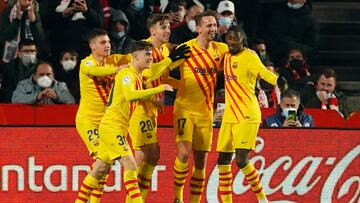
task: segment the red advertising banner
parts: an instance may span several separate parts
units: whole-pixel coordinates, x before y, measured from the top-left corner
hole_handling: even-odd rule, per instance
[[[272,202],[318,202],[322,203],[341,202],[360,202],[360,131],[350,130],[283,129],[261,129],[258,136],[256,149],[251,155],[251,161],[259,171],[263,187]],[[0,131],[0,202],[13,203],[17,202],[48,203],[64,203],[74,202],[80,184],[92,162],[91,158],[87,156],[87,151],[79,136],[74,128],[2,127]],[[156,203],[167,203],[172,202],[173,187],[173,164],[176,151],[172,129],[162,127],[159,131],[161,150],[161,159],[152,178],[151,190],[148,194],[147,202]],[[101,202],[108,203],[123,202],[125,194],[122,181],[121,168],[119,163],[115,163],[107,183],[106,191]],[[216,163],[217,154],[213,152],[209,155],[207,167],[207,180],[202,202],[218,202],[218,175]],[[233,164],[233,194],[234,202],[257,202],[255,196],[247,184],[242,173]],[[185,190],[185,203],[188,203],[189,191],[187,182]],[[218,132],[216,128],[214,137],[216,141]],[[215,140],[213,145],[213,149],[217,145]]]

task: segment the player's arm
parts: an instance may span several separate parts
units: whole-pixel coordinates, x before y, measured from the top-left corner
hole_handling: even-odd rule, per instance
[[[252,65],[251,63],[250,67],[257,67],[253,70],[257,71],[253,74],[258,75],[263,79],[269,83],[273,85],[276,85],[277,83],[278,77],[276,74],[269,70],[264,66],[259,58],[256,53],[252,53],[251,61]]]
[[[166,84],[167,84],[171,85],[174,89],[178,89],[181,85],[181,83],[180,85],[181,81],[170,76],[170,72],[168,71],[163,74],[161,83]]]
[[[125,55],[115,54],[110,56],[106,59],[111,61],[111,63],[107,63],[104,67],[98,67],[94,61],[90,60],[83,60],[80,65],[80,71],[87,75],[96,76],[103,76],[112,75],[116,73],[121,69],[121,65],[127,64],[131,59],[128,55]]]
[[[155,94],[162,92],[166,90],[170,91],[172,90],[171,86],[167,85],[161,85],[157,87],[143,90],[136,90],[135,80],[132,76],[128,74],[125,74],[120,76],[121,78],[120,77],[122,84],[122,92],[124,96],[126,101],[130,102],[131,101],[137,100],[148,97]]]

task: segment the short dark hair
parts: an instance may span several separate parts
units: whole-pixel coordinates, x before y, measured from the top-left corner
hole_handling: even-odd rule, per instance
[[[215,11],[211,10],[207,10],[195,16],[194,19],[197,26],[200,25],[203,17],[212,16],[216,19],[217,17],[217,13]]]
[[[234,25],[232,26],[228,29],[227,34],[231,32],[241,33],[240,34],[242,38],[243,36],[243,42],[242,42],[243,47],[247,47],[248,46],[247,41],[247,37],[245,32],[240,25]]]
[[[23,46],[30,46],[34,45],[36,48],[36,44],[34,40],[30,39],[24,39],[20,41],[18,46],[19,50],[21,50]]]
[[[97,28],[96,28],[92,30],[88,33],[88,43],[91,43],[92,40],[99,36],[101,36],[108,35],[107,31],[103,29]]]
[[[296,97],[300,102],[300,93],[292,89],[287,89],[286,91],[281,94],[281,100],[285,98],[285,97],[290,98]]]
[[[38,67],[43,64],[46,64],[50,66],[53,74],[54,74],[54,70],[51,62],[50,61],[40,60],[35,64],[35,68],[33,73],[36,74],[38,70]]]
[[[164,24],[164,23],[167,19],[169,22],[169,16],[165,14],[153,14],[149,16],[147,20],[147,26],[148,30],[157,23],[160,22],[160,24]]]
[[[132,45],[131,53],[132,52],[133,52],[145,50],[150,50],[154,47],[153,46],[151,43],[144,41],[135,41]]]
[[[324,71],[323,69],[319,75],[319,79],[322,74],[325,78],[329,78],[333,77],[336,81],[336,74],[334,69],[330,68],[325,68]]]
[[[77,51],[71,48],[66,48],[68,49],[64,49],[64,50],[60,52],[59,56],[59,60],[61,60],[64,55],[66,54],[64,53],[70,53],[71,56],[75,56],[78,60],[78,53],[76,52]]]

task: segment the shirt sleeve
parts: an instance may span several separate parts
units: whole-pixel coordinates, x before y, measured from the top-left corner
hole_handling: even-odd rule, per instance
[[[135,77],[131,75],[132,74],[128,72],[120,76],[121,88],[126,101],[131,102],[129,101],[139,100],[164,91],[165,90],[163,85],[161,85],[157,87],[144,90],[136,90]]]
[[[261,78],[273,85],[276,85],[278,76],[274,73],[266,68],[262,63],[256,53],[250,53],[251,55],[251,61],[249,65],[249,66],[253,72],[254,75],[260,75]],[[255,68],[252,68],[253,67]]]

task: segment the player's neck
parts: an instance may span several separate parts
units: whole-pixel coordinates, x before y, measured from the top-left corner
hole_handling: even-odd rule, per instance
[[[141,75],[144,69],[139,66],[138,66],[133,60],[132,65],[133,66],[135,70],[138,75]]]
[[[152,37],[152,42],[153,46],[159,50],[160,50],[163,43],[162,41],[157,40],[153,38]]]
[[[106,61],[106,57],[105,56],[101,56],[94,54],[93,53],[93,57],[95,61],[96,61],[98,65],[103,66],[104,65]]]
[[[197,41],[197,43],[201,48],[206,49],[208,48],[211,41],[208,40],[204,38],[198,37],[196,41]]]

